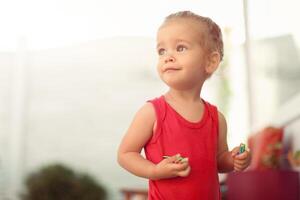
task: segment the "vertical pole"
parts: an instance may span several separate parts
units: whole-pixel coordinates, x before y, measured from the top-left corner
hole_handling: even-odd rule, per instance
[[[253,92],[252,83],[253,85],[252,76],[252,67],[254,67],[252,62],[251,45],[251,40],[249,28],[249,12],[248,14],[249,9],[248,2],[247,0],[243,0],[244,20],[245,40],[245,54],[246,74],[246,85],[248,93],[247,97],[248,99],[248,115],[249,119],[248,119],[250,131],[252,132],[253,127],[254,123],[254,117],[253,113],[255,113],[254,103],[253,98]]]
[[[26,114],[26,92],[27,84],[26,75],[27,65],[26,58],[27,60],[26,49],[27,49],[26,38],[20,38],[18,41],[18,45],[16,53],[16,62],[12,70],[11,94],[10,117],[10,125],[9,148],[9,165],[9,178],[8,195],[11,200],[15,200],[18,199],[19,193],[23,183],[23,179],[26,156],[25,149],[24,150],[25,145],[24,140],[25,142],[26,126],[25,120]]]

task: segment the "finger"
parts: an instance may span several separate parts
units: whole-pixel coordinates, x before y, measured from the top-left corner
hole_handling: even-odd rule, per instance
[[[239,154],[234,157],[237,159],[242,160],[247,159],[250,155],[251,154],[247,151],[244,152]]]
[[[239,171],[243,171],[242,168],[238,167],[234,167],[234,171],[241,172]]]
[[[177,171],[181,171],[186,169],[190,166],[189,165],[188,163],[184,163],[180,164],[176,164],[174,167],[175,170]]]
[[[232,151],[231,150],[231,154],[233,157],[237,155],[239,151],[239,147],[234,147]]]
[[[244,158],[243,156],[242,158],[237,156],[234,158],[234,162],[241,163],[245,163],[249,161],[250,159],[247,157]]]
[[[183,157],[179,156],[175,162],[176,163],[184,163],[188,162],[188,158],[187,157]]]
[[[234,163],[234,167],[235,169],[240,171],[244,169],[248,166],[247,163]]]
[[[247,165],[246,164],[245,162],[236,162],[235,161],[234,166],[238,167],[242,167]]]
[[[178,174],[177,175],[181,177],[186,177],[190,174],[191,168],[189,165],[185,170],[178,172]]]
[[[247,157],[243,159],[239,159],[235,158],[234,161],[235,164],[245,165],[249,165],[251,161],[249,157]]]
[[[169,156],[164,156],[165,159],[166,157],[167,162],[170,163],[177,162],[175,161],[179,158],[177,157],[180,157],[180,154],[175,154],[177,155]]]
[[[249,163],[243,163],[239,164],[235,163],[234,166],[235,169],[242,170],[246,169],[249,165]]]
[[[243,160],[235,160],[234,163],[234,165],[242,165],[247,162]]]
[[[251,162],[251,158],[249,156],[245,157],[241,157],[237,156],[235,157],[233,162],[236,163],[246,163],[246,164]]]

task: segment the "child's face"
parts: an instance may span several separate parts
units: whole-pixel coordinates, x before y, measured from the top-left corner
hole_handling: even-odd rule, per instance
[[[158,72],[161,78],[169,87],[181,90],[191,89],[200,87],[208,76],[205,70],[206,60],[206,54],[201,44],[204,43],[200,40],[203,38],[201,29],[203,25],[196,21],[189,19],[175,19],[167,22],[158,30],[157,39],[157,50],[159,58],[158,64],[157,66]]]

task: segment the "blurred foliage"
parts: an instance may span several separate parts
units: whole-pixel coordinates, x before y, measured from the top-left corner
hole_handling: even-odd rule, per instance
[[[218,96],[217,94],[218,102],[218,106],[225,116],[226,115],[228,114],[231,97],[232,93],[230,83],[228,71],[230,67],[230,56],[232,48],[231,34],[231,30],[228,26],[223,30],[224,36],[223,34],[224,42],[224,55],[223,60],[220,64],[219,70],[218,70],[220,81],[218,89]]]
[[[75,172],[69,168],[60,164],[54,164],[42,168],[38,172],[30,174],[26,179],[25,185],[26,189],[25,193],[21,194],[21,199],[24,200],[105,200],[107,196],[107,193],[104,187],[97,183],[93,178],[86,174],[80,174]]]
[[[300,163],[300,150],[298,150],[295,152],[294,152],[290,149],[288,153],[287,158],[291,167],[294,168],[298,168],[299,171]]]
[[[262,164],[269,168],[278,169],[280,168],[280,160],[282,148],[282,143],[280,142],[278,142],[273,144],[269,144],[268,143],[266,152],[263,156],[262,154]]]

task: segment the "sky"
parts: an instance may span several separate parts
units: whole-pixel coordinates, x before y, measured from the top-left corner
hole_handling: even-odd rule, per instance
[[[235,43],[242,43],[244,40],[244,31],[243,0],[150,0],[51,0],[0,0],[0,51],[15,51],[18,45],[19,38],[26,38],[28,44],[27,48],[32,49],[39,49],[56,47],[74,44],[102,38],[120,36],[138,36],[155,37],[157,27],[159,26],[165,16],[173,12],[181,10],[190,10],[202,15],[211,17],[215,21],[222,27],[230,27],[234,30],[232,34]],[[298,10],[300,6],[297,0],[286,0],[284,3],[280,0],[253,0],[248,1],[250,34],[254,37],[259,37],[274,36],[287,33],[292,32],[296,35],[300,35],[300,28],[296,25],[299,18]],[[300,40],[298,36],[294,39]]]
[[[242,31],[243,30],[242,9],[240,1],[236,0],[228,0],[225,4],[232,4],[231,11],[224,14],[224,1],[216,0],[187,0],[183,1],[179,0],[154,0],[150,1],[142,0],[130,0],[126,1],[118,0],[44,0],[8,0],[10,1],[0,0],[0,24],[1,28],[0,37],[0,51],[13,51],[17,48],[20,38],[26,38],[29,49],[38,49],[49,48],[73,44],[101,38],[119,36],[138,36],[155,37],[157,28],[165,16],[173,12],[181,10],[190,10],[211,17],[222,26],[226,26],[231,23]]]

